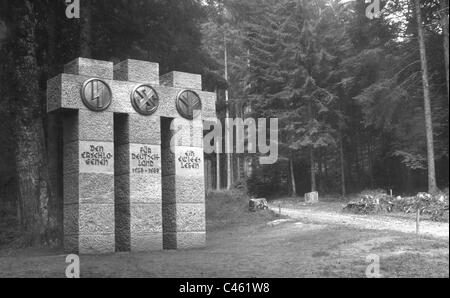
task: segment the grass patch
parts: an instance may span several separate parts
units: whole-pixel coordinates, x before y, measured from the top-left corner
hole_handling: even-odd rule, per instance
[[[209,195],[206,200],[206,209],[207,227],[208,231],[213,230],[224,229],[235,226],[250,226],[250,225],[266,223],[270,221],[283,218],[269,210],[254,212],[249,211],[248,204],[250,197],[244,193],[233,189],[232,191],[214,192]]]

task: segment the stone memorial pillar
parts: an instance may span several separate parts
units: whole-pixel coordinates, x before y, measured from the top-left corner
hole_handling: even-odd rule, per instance
[[[115,251],[114,222],[114,119],[113,114],[109,109],[112,98],[111,90],[107,81],[112,79],[113,73],[113,63],[84,59],[77,59],[65,66],[65,73],[75,75],[84,82],[78,89],[64,88],[65,81],[62,75],[49,81],[48,91],[49,105],[60,102],[63,96],[67,97],[74,101],[85,102],[85,108],[79,109],[72,109],[65,111],[63,118],[63,164],[64,246],[65,251],[83,254],[104,253],[111,253]]]
[[[64,247],[67,252],[89,253],[108,253],[116,251],[166,249],[199,247],[205,245],[205,192],[202,121],[215,121],[215,93],[202,91],[201,76],[178,72],[173,72],[159,78],[159,64],[134,60],[127,60],[116,65],[110,62],[79,58],[65,66],[65,72],[48,81],[47,112],[58,112],[63,120],[63,181]]]
[[[203,147],[203,129],[201,113],[202,109],[202,104],[196,90],[201,90],[201,76],[177,72],[172,72],[162,77],[160,81],[169,87],[188,88],[179,92],[175,102],[180,117],[163,121],[163,139],[162,146],[163,168],[163,215],[164,249],[175,249],[201,247],[205,245],[206,237],[205,202],[204,160]]]
[[[127,60],[115,66],[115,79],[135,83],[131,96],[125,97],[136,110],[136,114],[123,114],[117,115],[115,125],[116,164],[115,197],[116,207],[115,211],[116,221],[116,243],[118,251],[142,251],[159,250],[163,249],[162,240],[162,196],[161,173],[161,147],[160,116],[154,116],[159,104],[159,97],[153,87],[159,85],[159,65],[154,63],[132,60]]]

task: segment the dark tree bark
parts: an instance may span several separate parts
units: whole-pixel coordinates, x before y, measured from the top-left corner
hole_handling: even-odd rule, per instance
[[[92,34],[92,0],[85,0],[81,2],[82,7],[80,13],[80,56],[86,58],[91,58],[92,54],[91,48]]]
[[[425,126],[426,125],[427,152],[428,168],[428,189],[429,193],[433,193],[437,191],[437,188],[435,174],[435,166],[434,145],[433,128],[432,119],[431,102],[430,87],[428,70],[428,66],[426,54],[424,31],[423,27],[420,3],[420,0],[415,0],[415,4],[417,21],[418,32],[418,36],[420,51],[420,55],[422,71],[422,75],[424,98]]]
[[[440,1],[441,5],[441,11],[440,9],[441,20],[443,32],[444,47],[445,67],[446,74],[447,92],[448,97],[449,95],[449,0],[442,0]],[[449,100],[449,96],[447,99]]]
[[[314,150],[313,146],[310,146],[310,163],[311,181],[311,192],[315,192],[317,190],[316,181],[315,161],[314,154]]]
[[[292,187],[291,192],[292,197],[296,197],[298,196],[297,194],[295,178],[294,163],[294,154],[292,151],[291,154],[289,161],[290,169],[291,187]]]
[[[341,176],[341,193],[344,198],[346,195],[346,191],[345,164],[344,154],[343,141],[343,137],[341,132],[340,137],[339,148],[340,154]]]
[[[33,1],[19,1],[10,8],[17,23],[13,38],[12,46],[14,51],[11,55],[13,74],[11,80],[14,87],[10,96],[14,128],[16,173],[18,186],[17,196],[20,216],[20,222],[23,232],[23,244],[27,246],[41,244],[46,238],[48,227],[48,202],[49,198],[48,175],[47,167],[44,128],[40,99],[39,76],[35,45],[36,35],[36,13]]]

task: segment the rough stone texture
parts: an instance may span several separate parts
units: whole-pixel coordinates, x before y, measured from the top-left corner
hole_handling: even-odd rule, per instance
[[[114,182],[112,174],[92,173],[72,173],[64,176],[64,203],[67,204],[83,203],[88,204],[114,204]]]
[[[177,248],[180,249],[185,249],[202,248],[206,246],[206,232],[181,232],[177,233]]]
[[[130,211],[129,204],[120,204],[116,202],[115,207],[115,231],[116,251],[130,251]]]
[[[96,112],[88,110],[80,110],[76,112],[65,113],[63,118],[64,136],[64,143],[66,144],[77,140],[86,141],[97,141],[112,142],[114,139],[113,125],[114,121],[113,113],[105,112]]]
[[[174,71],[161,76],[160,81],[161,85],[178,88],[185,88],[189,89],[202,90],[202,80],[201,75],[182,72]]]
[[[162,193],[161,176],[149,175],[131,175],[130,180],[130,202],[135,203],[161,203]]]
[[[64,235],[78,235],[79,229],[79,205],[77,204],[71,204],[69,205],[64,205],[63,221],[64,225]]]
[[[201,120],[190,121],[180,118],[176,118],[178,119],[174,119],[171,125],[172,137],[171,142],[171,146],[201,147],[203,147],[203,125]]]
[[[55,111],[61,108],[61,102],[60,100],[62,96],[62,77],[63,76],[59,75],[47,81],[47,92],[46,90],[47,98],[47,112]]]
[[[111,253],[115,251],[115,246],[114,233],[110,234],[102,233],[104,234],[94,235],[72,234],[64,234],[64,251],[67,253],[96,254]]]
[[[65,251],[84,253],[106,253],[114,251],[114,155],[113,132],[113,113],[96,113],[85,110],[63,114],[63,137],[64,145],[63,150],[64,164],[63,168],[64,200],[64,242]]]
[[[116,147],[116,168],[115,166],[116,175],[133,174],[156,176],[160,177],[161,173],[161,147],[158,145],[134,144],[124,144]]]
[[[146,83],[152,85],[159,85],[159,64],[150,62],[129,59],[114,65],[114,78],[115,80],[135,82],[142,83]]]
[[[63,240],[63,242],[64,252],[69,254],[72,253],[78,254],[79,252],[79,236],[77,235],[64,235]]]
[[[131,237],[142,235],[147,233],[156,232],[162,232],[162,209],[161,204],[141,204],[135,203],[130,205],[130,229]]]
[[[318,192],[312,192],[310,193],[306,193],[305,196],[305,203],[311,204],[315,204],[319,202],[319,196]]]
[[[114,204],[79,204],[79,231],[80,235],[87,235],[110,234],[114,234]]]
[[[177,229],[177,221],[176,209],[177,205],[175,204],[169,204],[163,199],[162,209],[163,223],[163,230],[164,236],[171,233],[176,233]]]
[[[162,161],[161,159],[162,167],[162,176],[171,176],[175,175],[175,155],[172,151],[170,147],[165,147],[167,148],[162,147]]]
[[[114,142],[105,142],[83,141],[79,141],[79,154],[77,158],[79,161],[79,171],[83,173],[109,173],[114,174]]]
[[[79,171],[79,162],[78,158],[79,154],[79,142],[76,141],[71,143],[64,145],[63,150],[64,161],[63,168],[63,174],[66,176],[70,174],[78,173]]]
[[[150,233],[148,234],[132,237],[130,245],[130,250],[137,252],[148,251],[162,250],[163,248],[163,234],[161,233]]]
[[[75,204],[79,203],[79,173],[75,172],[76,173],[66,174],[63,177],[63,200],[64,204]]]
[[[131,143],[161,145],[161,136],[160,117],[154,116],[145,116],[138,114],[131,114],[129,115],[120,115],[116,118],[114,130],[115,136],[115,141],[117,145],[127,144]]]
[[[48,97],[47,101],[48,113],[61,108],[64,109],[87,110],[80,97],[80,90],[83,83],[92,77],[86,76],[80,76],[68,74],[60,74],[60,75],[48,81]],[[110,87],[113,95],[112,102],[106,111],[110,112],[128,114],[138,114],[131,105],[130,99],[130,95],[137,83],[122,81],[104,80]],[[153,86],[160,98],[159,108],[153,116],[157,116],[173,118],[179,117],[175,102],[178,93],[185,89],[162,86]],[[196,90],[202,101],[202,114],[201,119],[212,121],[216,121],[215,104],[216,97],[215,93]]]
[[[163,176],[163,190],[162,190],[165,195],[165,202],[169,204],[182,203],[205,203],[205,185],[204,178],[200,177],[193,177],[177,176],[175,180],[175,175],[169,176]],[[175,181],[178,182],[177,183],[175,188]]]
[[[166,248],[187,248],[205,246],[205,187],[204,183],[203,130],[202,120],[216,121],[215,104],[216,94],[202,91],[201,75],[173,72],[161,77],[163,87],[159,85],[159,64],[134,60],[127,60],[114,66],[110,62],[79,58],[64,66],[66,74],[62,74],[48,81],[48,111],[63,110],[64,125],[64,196],[65,226],[64,245],[67,251],[83,253],[107,253],[126,250],[143,251]],[[102,112],[92,112],[82,103],[80,92],[82,84],[93,77],[103,79],[111,88],[113,99],[107,110]],[[147,83],[153,86],[160,97],[160,106],[153,116],[142,116],[135,111],[130,102],[130,93],[140,83]],[[202,116],[192,121],[181,119],[176,108],[176,96],[185,89],[191,89],[198,93],[202,101]],[[163,128],[164,135],[161,134],[161,123],[168,124],[165,119],[177,118],[173,124],[181,124],[180,139],[171,143],[172,133],[169,126]]]
[[[205,208],[205,203],[193,204],[184,204],[180,203],[174,204],[166,204],[164,201],[163,206],[163,225],[164,249],[170,249],[187,248],[204,246],[205,242],[204,238],[200,239],[196,238],[190,240],[186,238],[186,235],[199,235],[193,232],[205,233],[206,229]],[[186,232],[193,233],[191,234],[183,234]]]
[[[104,79],[113,79],[114,70],[114,66],[113,62],[109,62],[105,61],[89,59],[85,58],[78,58],[68,63],[64,67],[64,72],[70,74],[88,76]]]
[[[162,148],[163,198],[163,240],[165,249],[171,249],[197,247],[203,246],[205,242],[204,239],[197,240],[193,239],[192,242],[184,236],[178,237],[178,233],[189,232],[202,232],[206,231],[205,210],[204,159],[202,143],[201,141],[198,147],[186,146],[178,146],[181,144],[193,145],[192,140],[194,136],[202,137],[203,133],[201,121],[190,121],[183,119],[176,119],[171,123],[163,122]],[[172,137],[182,135],[184,139],[189,141],[180,141]]]
[[[74,142],[65,144],[63,148],[64,163],[63,170],[64,175],[81,172],[88,173],[114,173],[114,146],[112,142],[79,141],[74,141]],[[100,162],[99,165],[95,163]]]
[[[79,173],[79,204],[114,204],[114,178],[113,174],[95,173]]]
[[[168,232],[164,232],[163,235],[163,249],[166,250],[176,250],[177,248],[177,233]]]
[[[118,251],[146,251],[158,249],[162,249],[162,209],[161,205],[162,199],[161,176],[161,148],[160,117],[145,116],[137,115],[119,115],[115,124],[115,147],[116,151],[115,182],[116,224],[116,243]],[[154,233],[160,233],[158,238]]]
[[[178,146],[174,148],[175,160],[175,170],[176,176],[197,177],[204,177],[204,159],[203,148],[195,147],[190,147]]]
[[[115,252],[115,234],[104,234],[100,235],[79,235],[79,254],[91,254],[93,255],[98,254],[107,254]]]
[[[176,223],[177,232],[198,232],[205,231],[206,220],[205,217],[205,203],[195,204],[186,204],[178,203],[176,209],[176,217],[177,225]]]
[[[216,111],[216,95],[215,93],[207,92],[197,92],[199,95],[202,101],[202,119],[207,121],[211,121],[215,122],[217,120]]]

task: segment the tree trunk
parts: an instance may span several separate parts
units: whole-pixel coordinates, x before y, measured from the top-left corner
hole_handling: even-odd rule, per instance
[[[91,58],[92,54],[91,50],[92,30],[92,5],[91,0],[83,0],[81,6],[82,4],[80,15],[80,56],[84,58]]]
[[[226,153],[225,151],[227,162],[227,190],[231,189],[233,183],[232,170],[232,148],[233,140],[230,139],[231,133],[230,129],[234,129],[231,127],[226,127],[225,132],[226,130],[227,137],[225,138],[229,140],[229,144],[226,144]],[[228,57],[227,44],[226,35],[224,35],[224,78],[227,83],[228,81]],[[229,99],[229,92],[227,88],[225,91],[226,113],[226,118],[225,123],[230,118]]]
[[[318,173],[316,181],[317,186],[316,186],[319,191],[319,192],[323,193],[324,192],[323,185],[323,171],[322,169],[323,165],[322,158],[323,160],[322,150],[320,147],[317,151],[318,153],[318,157],[316,158],[318,162],[317,161],[318,169]]]
[[[221,147],[222,145],[220,141],[221,140],[215,139],[216,153],[216,190],[219,191],[221,190],[221,168],[220,157]],[[216,88],[216,91],[215,91],[217,99],[218,99],[218,91]],[[217,121],[220,121],[220,119],[217,119]]]
[[[345,168],[344,152],[343,147],[343,137],[341,132],[340,137],[340,156],[341,174],[341,192],[343,197],[347,196],[346,195],[346,193]]]
[[[298,196],[297,194],[295,178],[294,165],[294,156],[293,152],[291,152],[290,161],[289,159],[290,168],[291,186],[292,187],[291,192],[292,197],[296,197]]]
[[[310,148],[310,162],[311,180],[311,192],[315,192],[317,190],[316,183],[316,177],[315,164],[314,153],[314,149],[312,145]]]
[[[373,140],[372,136],[369,137],[368,146],[368,161],[370,180],[371,188],[374,189],[375,185],[375,180],[374,176],[373,163],[374,159],[373,154]]]
[[[431,101],[429,79],[426,53],[424,33],[421,13],[420,0],[415,0],[416,12],[418,31],[418,37],[419,41],[420,53],[422,72],[424,99],[425,122],[426,126],[427,149],[428,161],[428,189],[429,193],[434,193],[437,189],[435,174],[435,165],[434,148],[433,131],[432,120]]]
[[[14,40],[14,72],[13,83],[16,88],[11,97],[15,99],[11,104],[14,114],[14,120],[15,158],[18,189],[17,194],[24,245],[36,245],[41,243],[45,238],[48,228],[48,204],[49,196],[47,162],[45,156],[46,149],[40,97],[38,67],[36,58],[35,41],[36,15],[33,1],[25,1],[17,7],[17,31]]]
[[[449,0],[441,0],[441,10],[440,12],[443,31],[444,48],[445,66],[446,75],[447,91],[448,97],[449,95],[449,30],[449,14]],[[449,100],[449,97],[446,98]]]

